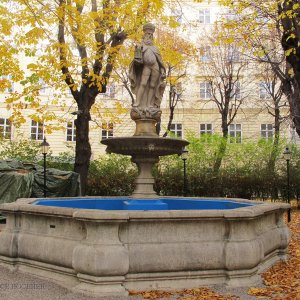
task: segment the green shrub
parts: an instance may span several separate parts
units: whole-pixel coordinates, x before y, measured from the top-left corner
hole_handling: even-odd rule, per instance
[[[47,167],[52,168],[54,168],[65,171],[73,171],[74,169],[75,156],[74,153],[70,152],[62,152],[57,156],[47,155]],[[42,164],[42,161],[40,161],[40,164]]]
[[[91,195],[104,196],[123,196],[132,194],[134,187],[134,181],[137,175],[137,169],[131,162],[130,157],[126,156],[119,155],[113,154],[103,155],[98,159],[91,162],[89,172],[88,179],[88,183],[87,194],[93,196]]]
[[[0,160],[7,160],[12,159],[25,162],[37,162],[39,157],[40,146],[38,142],[30,140],[5,141],[1,140]]]

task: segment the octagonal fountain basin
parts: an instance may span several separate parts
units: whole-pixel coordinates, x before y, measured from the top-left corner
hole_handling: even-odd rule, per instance
[[[147,199],[114,198],[104,198],[100,199],[94,198],[67,198],[63,199],[41,199],[34,202],[31,204],[46,206],[65,207],[85,209],[117,210],[194,210],[192,209],[201,210],[207,209],[210,210],[214,210],[218,209],[222,210],[227,209],[233,209],[257,205],[253,203],[229,200],[225,199],[204,199],[182,198],[169,198]]]
[[[290,205],[282,203],[265,203],[236,199],[159,198],[150,200],[126,198],[86,198],[38,199],[20,199],[16,202],[0,205],[0,212],[7,217],[6,227],[0,232],[0,264],[53,280],[69,288],[99,295],[127,295],[128,290],[173,289],[188,288],[218,284],[233,286],[251,286],[260,280],[260,273],[280,259],[286,259],[290,233],[284,221],[283,215]]]

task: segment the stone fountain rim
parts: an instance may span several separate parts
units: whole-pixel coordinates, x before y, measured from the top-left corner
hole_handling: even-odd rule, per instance
[[[111,211],[95,209],[84,209],[34,205],[31,203],[45,198],[21,198],[13,203],[0,204],[0,212],[9,213],[33,214],[40,215],[46,215],[56,217],[66,217],[80,220],[81,219],[96,221],[106,220],[125,221],[131,219],[185,219],[189,218],[206,219],[210,219],[214,218],[219,219],[252,219],[276,210],[288,210],[291,206],[286,203],[268,203],[261,201],[255,201],[237,198],[213,198],[207,197],[203,198],[195,197],[186,197],[185,199],[199,200],[200,201],[205,199],[210,200],[231,200],[237,202],[249,202],[257,205],[233,209],[223,210],[166,210],[144,211],[140,210],[134,211],[127,211],[117,210]],[[78,199],[78,197],[62,197],[60,198],[50,198],[53,200]],[[95,199],[95,197],[81,197],[88,199]],[[160,199],[175,198],[173,197],[161,197]],[[118,197],[121,198],[135,199],[130,197]],[[103,199],[111,198],[113,197],[100,197]]]

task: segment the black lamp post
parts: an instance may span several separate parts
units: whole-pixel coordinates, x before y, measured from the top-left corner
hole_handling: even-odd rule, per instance
[[[287,200],[290,205],[290,164],[289,166],[291,156],[291,152],[288,147],[286,147],[284,153],[283,151],[283,155],[286,161],[287,179]],[[292,221],[291,220],[291,208],[289,208],[288,211],[288,222]]]
[[[187,183],[186,165],[186,161],[188,157],[188,151],[185,147],[184,149],[183,147],[181,157],[183,161],[184,165],[184,170],[183,168],[184,173],[183,174],[184,176],[183,181],[183,196],[186,197],[187,195],[188,190]]]
[[[43,155],[43,160],[44,176],[44,184],[43,188],[44,192],[44,197],[46,197],[46,156],[49,150],[50,146],[48,142],[47,143],[46,138],[44,138],[42,143],[40,145],[41,152]]]

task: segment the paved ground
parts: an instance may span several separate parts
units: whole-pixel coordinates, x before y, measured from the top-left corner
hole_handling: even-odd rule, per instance
[[[47,280],[42,279],[17,271],[11,271],[7,268],[0,266],[0,299],[11,300],[83,300],[120,300],[124,299],[135,300],[144,299],[138,296],[120,297],[94,297],[71,291]],[[227,290],[220,286],[213,289],[223,295],[232,295],[239,296],[241,300],[251,300],[257,298],[247,295],[247,288],[229,289]],[[177,297],[172,297],[168,299],[177,299]]]

